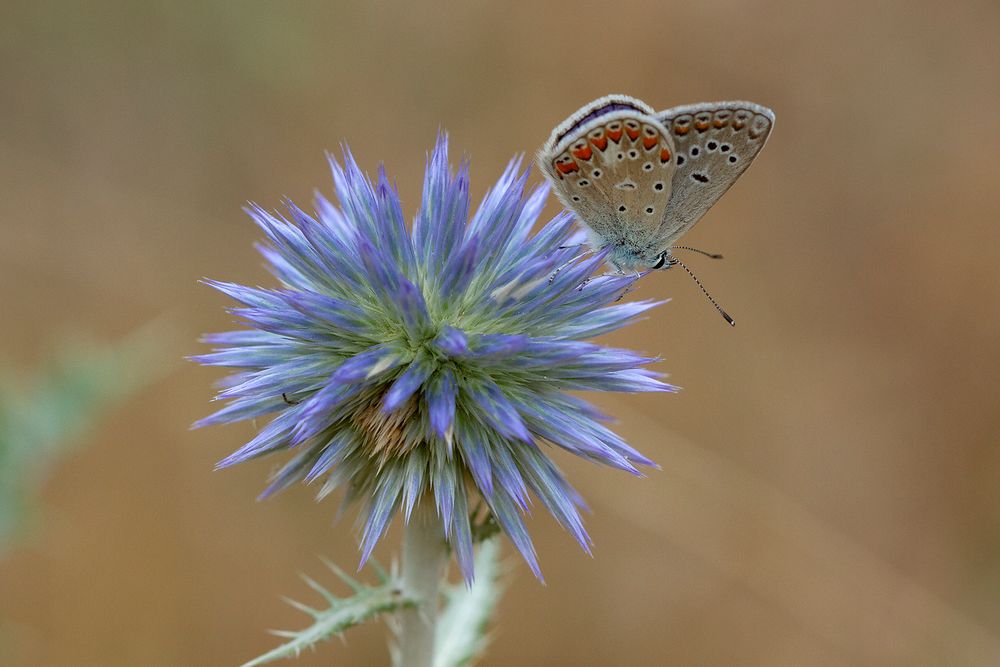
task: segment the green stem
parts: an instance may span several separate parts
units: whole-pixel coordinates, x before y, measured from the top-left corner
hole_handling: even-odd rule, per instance
[[[402,570],[402,582],[404,594],[419,601],[418,606],[400,611],[400,667],[432,667],[434,659],[434,644],[441,582],[445,576],[448,559],[448,552],[442,525],[432,499],[425,497],[418,504],[405,528],[403,543]]]

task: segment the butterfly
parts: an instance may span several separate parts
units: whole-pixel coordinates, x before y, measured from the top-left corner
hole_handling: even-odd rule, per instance
[[[609,95],[590,102],[557,126],[538,154],[538,163],[562,203],[576,214],[588,231],[592,247],[609,250],[608,261],[620,271],[669,268],[682,263],[671,256],[676,242],[715,204],[755,159],[770,135],[775,120],[773,110],[747,101],[728,101],[693,104],[656,112],[646,103],[625,95]]]

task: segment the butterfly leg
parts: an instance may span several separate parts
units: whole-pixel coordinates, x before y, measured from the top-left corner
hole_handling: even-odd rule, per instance
[[[617,267],[615,273],[608,273],[602,274],[596,277],[615,277],[619,276],[624,275],[624,271]],[[595,276],[590,276],[585,279],[577,286],[577,290],[580,291],[588,284],[593,280]]]
[[[574,257],[573,258],[557,268],[549,278],[549,284],[553,283],[561,270],[576,260],[593,252],[592,250],[588,249],[587,251]],[[587,246],[589,244],[581,243],[582,244],[577,244],[565,246],[561,246],[557,249],[561,250],[566,249],[577,248]]]
[[[556,269],[550,276],[548,282],[551,285],[555,280],[559,273],[564,268],[569,265],[569,261]]]
[[[626,273],[619,268],[615,273],[605,273],[598,276],[590,276],[583,280],[576,288],[578,291],[582,291],[595,277],[600,278],[619,278]],[[630,291],[634,282],[633,280],[616,300],[616,302],[620,300]],[[642,274],[637,271],[635,272],[637,280]]]
[[[615,303],[621,301],[627,294],[631,292],[634,286],[638,280],[642,275],[639,271],[635,271],[635,280],[629,283],[619,296],[615,299]]]
[[[283,400],[287,405],[291,406],[298,405],[301,401],[289,399],[284,391],[281,395]]]

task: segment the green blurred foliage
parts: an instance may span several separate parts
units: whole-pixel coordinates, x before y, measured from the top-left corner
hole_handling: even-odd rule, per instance
[[[116,344],[101,344],[80,339],[65,340],[55,345],[51,358],[40,368],[25,372],[6,370],[0,373],[0,551],[11,541],[30,519],[38,487],[52,463],[82,442],[87,432],[105,411],[120,403],[167,368],[161,356],[164,338],[158,325],[139,330]]]

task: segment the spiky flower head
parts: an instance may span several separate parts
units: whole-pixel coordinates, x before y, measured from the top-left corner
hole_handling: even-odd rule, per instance
[[[590,460],[639,475],[636,465],[654,465],[601,423],[605,418],[592,406],[569,392],[581,390],[631,392],[672,390],[644,366],[654,359],[584,341],[627,324],[656,303],[618,301],[638,276],[592,276],[604,262],[605,253],[582,253],[570,214],[563,212],[532,234],[549,192],[543,184],[525,197],[527,174],[515,158],[469,220],[468,162],[453,173],[448,162],[446,136],[440,136],[426,169],[421,208],[408,231],[398,195],[381,168],[373,185],[345,148],[343,166],[330,159],[339,208],[318,194],[314,216],[287,202],[285,216],[252,206],[247,210],[269,240],[259,248],[280,284],[277,290],[208,281],[242,305],[232,310],[250,329],[206,336],[215,351],[197,358],[201,363],[241,369],[225,380],[218,396],[229,404],[197,425],[224,423],[275,415],[252,440],[218,464],[221,468],[284,450],[293,455],[274,476],[265,496],[299,481],[321,482],[320,496],[343,486],[347,499],[363,501],[361,548],[364,563],[398,509],[407,518],[422,495],[431,496],[465,578],[472,579],[473,530],[470,509],[479,497],[539,577],[535,553],[522,519],[534,495],[588,552],[590,542],[578,512],[584,503],[547,454],[553,445]]]

